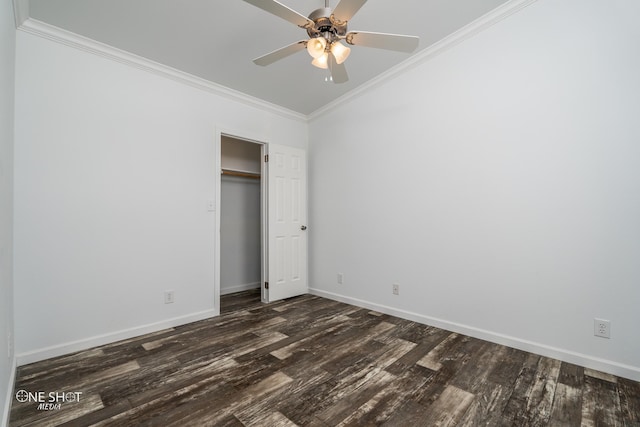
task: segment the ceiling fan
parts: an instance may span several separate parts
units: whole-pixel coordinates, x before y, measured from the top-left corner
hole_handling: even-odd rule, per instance
[[[316,10],[306,17],[283,4],[275,0],[244,0],[244,1],[292,23],[306,30],[309,37],[307,40],[301,40],[260,57],[253,60],[256,65],[266,66],[291,55],[306,48],[309,54],[314,58],[312,64],[318,68],[329,69],[331,80],[335,83],[343,83],[348,81],[348,76],[344,63],[350,53],[350,48],[341,43],[342,40],[351,45],[377,48],[405,52],[413,52],[418,46],[419,38],[414,36],[358,31],[347,31],[348,22],[363,5],[368,0],[340,0],[337,6],[332,10],[328,5],[329,1],[325,0],[325,7]]]

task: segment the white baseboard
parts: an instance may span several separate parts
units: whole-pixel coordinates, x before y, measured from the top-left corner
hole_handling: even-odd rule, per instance
[[[150,324],[143,325],[123,330],[58,345],[18,354],[16,357],[17,366],[21,366],[43,360],[79,351],[86,350],[90,348],[140,336],[146,334],[214,317],[217,315],[216,310],[207,310],[200,312],[173,318]]]
[[[452,322],[371,302],[334,293],[314,288],[309,288],[309,293],[315,295],[383,313],[408,320],[458,333],[547,357],[552,358],[640,382],[640,368],[611,361],[518,338],[481,329],[467,325]]]
[[[13,402],[13,392],[15,384],[15,380],[17,365],[15,354],[12,360],[11,372],[10,374],[8,383],[7,388],[6,398],[3,412],[0,421],[0,425],[3,427],[7,427],[9,424],[10,412],[11,406]]]
[[[222,287],[221,285],[220,291],[220,295],[225,295],[245,291],[260,288],[261,286],[261,282],[254,282],[252,283],[244,284],[232,286],[228,286]]]

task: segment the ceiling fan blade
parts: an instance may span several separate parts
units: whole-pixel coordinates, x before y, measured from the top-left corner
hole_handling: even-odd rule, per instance
[[[291,55],[297,52],[305,49],[307,41],[300,41],[276,50],[253,60],[256,65],[265,66],[269,65],[275,62]]]
[[[302,28],[308,28],[314,25],[313,21],[312,21],[303,15],[275,0],[244,0],[244,1],[272,14],[288,21]]]
[[[332,54],[329,54],[329,63],[328,65],[331,73],[332,81],[337,84],[344,83],[349,80],[348,75],[346,68],[344,64],[337,64]]]
[[[402,35],[382,33],[354,31],[346,34],[345,41],[352,45],[362,46],[383,49],[405,52],[412,52],[417,48],[419,41],[419,37],[415,36]]]
[[[350,20],[361,7],[365,4],[367,0],[341,0],[338,4],[334,10],[332,14],[332,19],[337,22],[345,23]]]

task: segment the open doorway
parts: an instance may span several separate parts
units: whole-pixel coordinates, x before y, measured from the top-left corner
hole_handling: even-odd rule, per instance
[[[306,151],[300,148],[276,144],[234,134],[217,131],[216,182],[216,201],[209,204],[209,210],[216,212],[214,297],[218,314],[227,312],[224,305],[230,296],[241,292],[253,294],[249,300],[243,297],[246,307],[259,302],[267,303],[293,297],[307,292],[307,264]]]
[[[222,313],[260,303],[263,268],[263,216],[262,203],[263,181],[262,172],[263,144],[245,140],[222,134],[220,141],[220,163],[221,169],[220,198],[220,312]]]

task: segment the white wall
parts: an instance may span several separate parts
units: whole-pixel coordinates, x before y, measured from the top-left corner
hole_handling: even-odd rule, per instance
[[[310,126],[310,282],[316,293],[368,305],[416,319],[627,376],[640,380],[640,341],[638,337],[640,290],[640,96],[639,3],[625,0],[542,0],[440,55],[313,120]],[[611,319],[611,340],[593,337],[593,318]],[[393,282],[400,283],[400,296],[391,295]],[[337,285],[336,273],[344,273],[344,285]]]
[[[4,425],[8,420],[8,413],[12,395],[14,364],[13,339],[13,266],[13,170],[14,128],[15,31],[12,1],[0,1],[0,425]]]
[[[210,316],[214,313],[214,240],[215,214],[207,210],[209,200],[215,200],[216,132],[220,129],[239,130],[280,144],[307,147],[306,123],[223,97],[120,63],[19,31],[17,36],[15,188],[15,300],[18,363],[23,363],[170,325]],[[163,304],[164,290],[175,290],[175,304]]]
[[[220,283],[221,295],[259,287],[261,278],[261,218],[260,193],[261,187],[260,180],[248,178],[228,176],[223,176],[221,184],[221,217],[220,242],[221,248]]]

